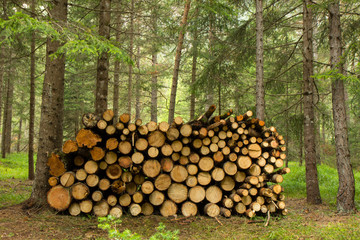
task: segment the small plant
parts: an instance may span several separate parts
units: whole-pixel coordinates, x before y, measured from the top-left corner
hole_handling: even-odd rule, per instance
[[[140,235],[136,233],[132,233],[129,229],[127,229],[122,232],[121,232],[117,229],[118,227],[121,223],[121,219],[109,215],[105,217],[99,217],[98,219],[99,225],[98,223],[98,228],[105,230],[108,232],[108,236],[110,239],[119,240],[139,240],[144,238]],[[161,222],[157,228],[156,227],[157,232],[148,239],[151,240],[175,240],[179,239],[178,234],[179,234],[179,230],[172,231],[168,231],[166,230],[166,226],[162,223]]]

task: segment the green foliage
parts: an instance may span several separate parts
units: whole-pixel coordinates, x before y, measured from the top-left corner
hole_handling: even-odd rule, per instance
[[[144,239],[140,235],[136,233],[132,233],[129,229],[127,229],[121,232],[117,229],[121,223],[121,219],[109,215],[105,217],[99,217],[98,219],[99,225],[98,223],[98,228],[105,230],[108,232],[108,236],[110,239],[119,240],[137,240]],[[156,229],[156,233],[149,237],[149,240],[179,240],[178,236],[179,232],[178,230],[172,231],[170,231],[166,230],[166,226],[162,223],[160,223],[158,227]]]
[[[28,165],[28,155],[24,153],[16,153],[8,155],[8,157],[4,159],[0,159],[0,180],[11,179],[9,178],[14,178],[22,180],[26,180],[28,176],[28,171],[27,173]],[[34,156],[35,158],[36,160],[36,156]]]
[[[80,24],[68,24],[66,27],[60,28],[56,22],[52,21],[39,20],[31,17],[28,15],[21,12],[16,12],[14,15],[10,16],[8,20],[0,19],[0,28],[3,29],[0,36],[5,37],[1,44],[6,43],[11,44],[18,40],[20,36],[30,36],[31,33],[35,31],[36,33],[44,38],[49,38],[53,41],[59,41],[62,45],[57,51],[50,56],[54,57],[58,57],[66,53],[68,60],[77,60],[79,53],[91,57],[95,56],[98,57],[102,53],[108,53],[118,60],[133,64],[132,60],[118,47],[111,41],[100,36],[92,29]]]

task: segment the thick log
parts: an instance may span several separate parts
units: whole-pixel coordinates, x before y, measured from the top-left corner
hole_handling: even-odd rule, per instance
[[[87,199],[85,200],[83,200],[79,203],[81,212],[86,213],[90,213],[92,211],[93,207],[93,202],[91,200]]]
[[[198,183],[197,177],[193,175],[189,175],[186,180],[185,183],[188,187],[193,187],[197,185]]]
[[[96,127],[100,130],[105,130],[108,125],[106,121],[102,119],[98,121],[96,126],[98,126]]]
[[[48,165],[50,169],[49,171],[50,175],[55,176],[53,177],[58,177],[65,173],[66,171],[64,163],[61,161],[60,156],[54,153],[51,153],[51,155],[48,159],[47,163],[47,167]]]
[[[247,156],[239,156],[238,161],[237,159],[237,164],[240,169],[247,169],[251,166],[252,162],[251,158]]]
[[[231,175],[232,176],[236,174],[237,170],[237,165],[235,163],[228,161],[224,163],[223,168],[225,172],[227,175]]]
[[[187,201],[183,203],[181,209],[182,215],[186,217],[195,216],[196,216],[198,209],[196,204],[192,202],[188,201]]]
[[[75,166],[80,167],[84,164],[85,161],[83,157],[79,155],[75,157],[73,161]]]
[[[99,165],[99,169],[104,170],[106,170],[108,166],[108,163],[105,161],[100,161],[98,167]]]
[[[177,209],[178,211],[177,206],[174,202],[170,200],[166,200],[161,206],[160,208],[160,212],[162,216],[166,217],[176,215]]]
[[[117,160],[118,159],[117,154],[118,153],[110,151],[106,153],[105,158],[106,163],[110,165],[115,163]]]
[[[163,121],[164,122],[160,122],[158,126],[158,129],[163,132],[166,133],[169,129],[170,126],[167,122]]]
[[[106,178],[104,178],[100,180],[98,185],[100,190],[105,191],[110,188],[111,182],[110,184],[110,180]]]
[[[97,172],[99,167],[98,168],[98,163],[94,161],[90,160],[86,162],[84,166],[84,170],[89,174],[93,174]]]
[[[76,183],[72,186],[70,191],[73,198],[77,200],[82,200],[86,198],[89,194],[90,192],[89,187],[84,184],[79,182],[77,183]]]
[[[148,177],[153,178],[159,175],[159,174],[161,170],[161,165],[158,160],[153,159],[151,160],[146,160],[144,164],[142,169],[144,174]]]
[[[138,204],[142,202],[144,198],[143,194],[140,192],[139,191],[135,192],[132,196],[132,199],[134,203],[138,203]]]
[[[170,187],[171,183],[171,177],[167,174],[160,174],[155,180],[154,184],[156,189],[160,191],[164,191],[168,189]]]
[[[186,124],[182,125],[180,129],[180,133],[183,137],[187,137],[191,136],[192,132],[192,126],[189,124]]]
[[[148,135],[147,139],[150,146],[159,148],[163,146],[165,142],[165,135],[160,131],[156,130]]]
[[[234,176],[234,180],[237,182],[243,182],[245,180],[246,176],[247,175],[243,172],[239,171],[237,171]]]
[[[136,193],[137,189],[137,187],[135,183],[133,182],[129,182],[131,183],[127,183],[126,186],[126,191],[129,195],[133,196],[132,195]]]
[[[144,160],[144,155],[140,152],[136,152],[134,153],[133,153],[131,157],[131,161],[135,164],[141,164]]]
[[[195,164],[199,162],[200,158],[200,156],[196,153],[193,152],[193,154],[192,152],[189,156],[189,160],[190,162]]]
[[[150,147],[147,151],[148,156],[151,158],[155,158],[159,155],[159,151],[158,148],[154,147]]]
[[[161,192],[156,190],[154,191],[150,194],[149,199],[150,203],[155,206],[159,206],[164,202],[165,198],[164,194]]]
[[[116,138],[109,138],[106,142],[106,149],[111,150],[117,149],[118,147],[119,142],[118,141]]]
[[[240,202],[236,204],[234,209],[235,209],[236,212],[240,214],[241,214],[245,213],[246,209],[246,206],[241,202]]]
[[[259,176],[261,174],[261,170],[260,166],[256,164],[252,164],[248,170],[249,175],[254,176]]]
[[[110,209],[109,214],[110,215],[116,218],[120,218],[123,214],[123,211],[121,206],[117,205],[118,206],[114,206]]]
[[[125,172],[123,172],[121,176],[121,181],[123,181],[125,183],[129,183],[133,180],[133,176],[131,172],[127,171]]]
[[[118,163],[122,168],[129,168],[131,167],[133,162],[132,161],[130,157],[128,156],[121,156],[120,158],[119,156]]]
[[[145,151],[148,147],[148,141],[146,139],[142,138],[138,138],[135,143],[135,148],[139,151]]]
[[[171,145],[171,149],[172,148],[174,152],[180,152],[182,150],[183,146],[182,142],[178,140],[174,140],[176,141],[172,141]]]
[[[94,161],[98,161],[104,158],[105,156],[105,150],[104,152],[103,148],[99,147],[93,147],[90,151],[91,156]]]
[[[220,184],[221,188],[225,191],[229,191],[233,190],[235,186],[235,182],[231,176],[225,176],[223,180],[222,180]]]
[[[209,203],[205,205],[204,209],[204,213],[211,217],[216,217],[220,215],[220,207],[214,203]]]
[[[172,183],[170,187],[168,189],[167,194],[169,198],[170,199],[176,203],[180,203],[186,200],[188,195],[188,190],[186,186],[182,184],[176,183]]]
[[[101,118],[93,113],[87,113],[82,116],[82,121],[83,125],[87,128],[91,128],[95,127],[97,123],[100,119]]]
[[[59,182],[59,179],[57,177],[51,176],[53,177],[49,177],[48,182],[48,184],[52,187],[56,186]]]
[[[171,127],[167,130],[166,134],[166,138],[170,141],[174,141],[179,138],[180,133],[178,129],[173,127]]]
[[[123,207],[128,207],[131,203],[131,196],[128,194],[126,193],[122,195],[119,198],[119,204]]]
[[[211,175],[212,179],[213,179],[218,182],[222,181],[224,179],[225,175],[225,173],[223,169],[221,168],[214,168],[211,173]]]
[[[98,202],[102,200],[103,198],[103,193],[101,191],[97,190],[98,191],[94,191],[91,196],[92,200],[96,202]]]
[[[136,174],[135,176],[134,174],[133,180],[135,184],[140,185],[144,183],[145,181],[145,176],[141,174]]]
[[[171,172],[173,168],[174,164],[172,159],[168,158],[163,158],[161,161],[161,167],[162,171],[167,172]]]
[[[199,172],[197,176],[198,183],[201,185],[206,186],[210,183],[212,178],[209,172]]]
[[[214,166],[214,162],[212,158],[208,157],[202,157],[199,162],[198,165],[199,169],[206,172],[211,170]]]
[[[115,179],[119,179],[122,173],[122,169],[121,169],[120,165],[116,164],[112,164],[111,166],[110,164],[106,170],[106,174],[108,178],[115,180]]]
[[[188,172],[185,167],[180,165],[175,165],[170,173],[170,176],[172,180],[179,183],[185,181],[188,176]]]
[[[112,207],[116,205],[117,203],[117,198],[116,196],[111,194],[111,195],[108,196],[106,200],[109,205],[110,206]]]
[[[78,146],[76,141],[71,140],[67,140],[63,145],[62,150],[65,154],[67,154],[78,151]]]
[[[127,125],[129,123],[130,119],[130,114],[126,113],[124,113],[120,115],[119,120],[119,121],[125,125]]]
[[[154,190],[154,184],[150,181],[145,181],[141,186],[141,191],[145,194],[151,194]]]
[[[196,203],[199,203],[205,199],[205,194],[206,196],[205,189],[201,186],[196,186],[189,189],[189,198],[192,202]]]
[[[161,148],[161,152],[163,156],[167,156],[165,157],[171,156],[172,152],[173,154],[173,149],[171,145],[169,144],[164,144]]]
[[[147,202],[146,202],[141,205],[141,209],[142,211],[140,212],[146,216],[150,216],[149,215],[153,214],[154,210],[153,205]]]
[[[234,202],[230,197],[229,199],[226,195],[222,200],[222,204],[224,207],[229,209],[233,207],[234,206]]]
[[[73,172],[67,172],[63,174],[60,178],[60,184],[65,187],[69,187],[73,185],[75,181],[75,173]]]
[[[70,215],[75,216],[79,215],[81,212],[80,206],[79,203],[75,202],[74,202],[69,206],[68,210],[70,214]]]
[[[105,200],[102,200],[98,202],[94,205],[93,210],[94,215],[98,216],[99,217],[104,217],[108,215],[110,208],[108,204]]]
[[[146,125],[148,129],[149,132],[153,132],[157,130],[158,128],[158,126],[156,122],[152,121],[151,121],[146,124]]]
[[[121,151],[119,152],[125,155],[129,154],[131,152],[132,148],[131,143],[127,141],[121,141],[118,146],[118,150]]]
[[[77,134],[76,139],[78,146],[81,147],[93,148],[96,144],[102,140],[100,136],[96,134],[95,134],[90,130],[85,129],[81,129]]]
[[[227,218],[231,217],[231,212],[228,208],[220,207],[220,214],[225,217]]]
[[[111,185],[111,190],[115,193],[119,194],[123,193],[126,189],[126,187],[125,183],[120,180],[115,180]]]
[[[89,187],[93,187],[97,186],[99,182],[99,178],[98,175],[94,174],[89,174],[91,175],[88,175],[86,179],[86,183]]]
[[[189,175],[196,175],[198,173],[198,169],[197,165],[193,164],[188,164],[186,167],[187,170]]]
[[[206,190],[206,199],[211,203],[217,203],[221,201],[222,197],[222,192],[220,188],[214,185],[209,187]]]
[[[47,196],[47,201],[50,206],[51,207],[59,211],[63,211],[67,209],[70,205],[71,201],[71,196],[68,188],[66,188],[60,185],[58,185],[53,187],[48,191]]]

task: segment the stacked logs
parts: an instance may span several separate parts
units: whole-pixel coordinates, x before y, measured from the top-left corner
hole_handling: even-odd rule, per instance
[[[185,216],[193,216],[199,212],[214,217],[221,215],[229,217],[233,214],[240,214],[252,217],[269,213],[278,213],[286,215],[287,211],[284,200],[283,189],[279,184],[284,180],[282,175],[289,172],[289,168],[282,168],[286,157],[283,137],[276,131],[275,127],[266,127],[265,122],[252,117],[252,112],[248,111],[244,115],[232,116],[231,110],[222,115],[210,118],[215,109],[213,104],[207,112],[194,121],[184,123],[182,117],[176,117],[171,125],[166,122],[157,123],[152,121],[144,125],[139,118],[132,124],[129,114],[121,114],[118,122],[114,123],[114,113],[110,110],[105,111],[101,118],[91,114],[85,114],[82,119],[85,127],[78,132],[75,141],[69,140],[64,143],[62,157],[53,153],[49,159],[50,174],[49,183],[52,188],[48,192],[47,199],[50,206],[60,211],[68,210],[71,215],[78,215],[82,213],[93,213],[98,216],[110,214],[119,218],[125,210],[135,217],[140,214],[149,215],[160,212],[162,216],[171,216],[181,212]],[[66,169],[63,163],[64,158],[70,163]]]

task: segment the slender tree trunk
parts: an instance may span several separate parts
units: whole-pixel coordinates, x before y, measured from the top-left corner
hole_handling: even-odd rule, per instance
[[[6,154],[11,152],[11,137],[12,131],[11,133],[12,123],[12,107],[13,99],[14,85],[12,77],[14,69],[13,70],[12,61],[12,54],[10,50],[10,55],[9,53],[10,59],[7,73],[6,92],[6,98],[4,108],[3,130],[2,133],[2,158],[6,158]]]
[[[316,115],[316,119],[315,123],[316,129],[316,140],[315,138],[316,144],[316,156],[317,164],[320,165],[322,164],[321,151],[321,144],[320,127],[320,115],[319,111]]]
[[[191,81],[190,108],[190,120],[193,120],[195,117],[195,96],[194,85],[196,81],[197,67],[198,47],[198,34],[197,23],[195,22],[193,38],[193,42],[192,47],[193,45],[192,52],[192,64]],[[195,11],[195,20],[196,22],[199,12],[199,8],[196,8]]]
[[[158,102],[157,96],[157,92],[158,88],[157,87],[158,83],[157,60],[157,47],[155,42],[152,47],[152,68],[151,89],[151,121],[153,121],[157,122],[157,100]],[[157,29],[157,19],[156,6],[152,11],[152,17],[153,33],[154,39],[156,39]]]
[[[313,103],[314,91],[314,79],[312,78],[313,72],[313,57],[312,34],[312,10],[309,8],[310,2],[309,0],[304,0],[303,5],[303,23],[304,27],[303,34],[303,70],[304,92],[304,139],[305,153],[306,175],[307,202],[311,204],[320,204],[321,200],[319,187],[317,174],[316,155],[316,144],[315,140],[316,136],[315,131],[315,120]]]
[[[29,202],[30,206],[41,206],[46,204],[46,194],[49,187],[47,181],[49,176],[47,162],[49,155],[56,149],[61,149],[62,143],[62,135],[58,129],[61,129],[62,134],[63,105],[65,62],[65,56],[61,56],[53,60],[49,55],[57,51],[57,49],[61,46],[59,42],[48,39],[47,41],[45,74],[43,86],[39,137],[39,147],[37,157],[36,171],[32,194]],[[57,21],[63,27],[67,19],[67,0],[58,0],[56,1],[52,1],[52,7],[50,7],[50,14],[53,20]]]
[[[190,8],[191,0],[186,0],[183,16],[180,25],[180,31],[178,39],[178,43],[176,51],[174,67],[173,74],[171,91],[170,102],[168,121],[170,123],[173,121],[175,113],[176,94],[177,90],[178,78],[180,64],[182,47],[185,33],[185,29],[187,22],[188,13]]]
[[[286,84],[286,107],[287,111],[285,113],[285,132],[286,130],[285,141],[286,149],[288,149],[289,135],[289,126],[287,118],[288,120],[289,118],[289,95],[288,97],[289,91],[289,85],[287,81]],[[289,158],[286,158],[285,164],[287,168],[288,166]]]
[[[141,82],[140,75],[140,48],[141,47],[137,46],[137,57],[136,66],[137,64],[138,74],[136,76],[136,90],[135,94],[136,94],[135,98],[136,103],[135,110],[135,117],[136,119],[140,119],[140,87],[141,85],[140,80]]]
[[[4,87],[5,93],[5,99],[3,113],[2,131],[1,149],[2,157],[2,158],[6,158],[6,143],[7,145],[6,136],[7,131],[6,128],[6,124],[8,116],[7,106],[8,102],[8,97],[7,95],[9,91],[10,80],[11,79],[7,78],[5,84],[5,89]]]
[[[97,75],[96,88],[95,111],[96,114],[100,114],[106,110],[107,108],[108,85],[109,79],[108,73],[109,67],[109,58],[108,53],[104,52],[106,53],[101,53],[97,63]],[[99,29],[99,35],[104,37],[109,40],[110,36],[110,19],[111,0],[101,0],[100,3]]]
[[[303,127],[300,127],[299,130],[300,131],[299,136],[299,166],[302,166],[303,162]],[[300,105],[300,113],[302,116],[303,112],[303,102],[301,102]],[[301,122],[302,126],[304,124],[304,120],[302,118],[302,124]]]
[[[208,33],[209,47],[209,60],[210,64],[211,62],[214,58],[214,41],[215,43],[214,34],[214,24],[215,18],[214,13],[213,11],[209,11],[209,29]],[[206,88],[207,92],[205,108],[205,112],[214,102],[215,88],[216,85],[214,80],[211,81],[209,78],[209,84],[213,85],[215,87],[210,87]],[[216,79],[216,75],[215,71],[212,70],[210,77],[210,78],[215,79]],[[210,7],[214,6],[213,1],[214,0],[210,0]],[[221,115],[221,113],[218,106],[219,115]]]
[[[351,212],[355,211],[354,196],[355,198],[355,186],[354,177],[350,160],[350,156],[348,140],[346,106],[345,99],[344,84],[343,80],[335,75],[334,79],[332,81],[332,93],[333,115],[335,134],[336,158],[339,181],[339,185],[337,197],[337,210],[341,212]],[[343,64],[341,61],[342,52],[341,33],[341,24],[340,19],[339,0],[329,4],[329,22],[330,32],[329,30],[330,60],[332,70],[342,74],[343,72]]]
[[[18,154],[21,150],[21,144],[22,128],[22,123],[23,121],[22,116],[20,116],[19,125],[18,139],[17,142],[17,150],[16,150]]]
[[[134,56],[133,51],[134,33],[134,18],[135,14],[134,11],[134,7],[135,1],[133,0],[131,0],[131,4],[130,23],[130,35],[129,54],[131,59],[133,59]],[[131,114],[132,104],[132,79],[133,67],[130,63],[129,65],[128,80],[128,101],[127,110],[129,114]]]
[[[35,73],[36,65],[35,58],[36,36],[34,31],[32,34],[31,40],[31,44],[30,49],[31,49],[30,58],[30,95],[29,118],[29,131],[28,154],[28,179],[30,180],[34,180],[35,176],[34,169],[34,137],[35,109]],[[36,1],[32,0],[31,5],[32,17],[35,17],[35,7]]]
[[[265,91],[264,86],[263,65],[263,33],[264,29],[263,24],[263,1],[261,0],[256,0],[256,115],[260,120],[264,120],[265,118]]]
[[[113,99],[113,105],[114,117],[115,121],[117,121],[119,116],[119,94],[120,74],[120,62],[117,60],[115,60],[114,67],[114,80]],[[120,33],[121,27],[121,16],[119,13],[117,18],[116,37],[116,42],[119,43],[120,43],[120,39],[121,35]]]
[[[4,85],[3,81],[4,73],[5,65],[4,67],[5,51],[5,47],[3,44],[0,49],[1,53],[0,51],[0,123],[1,125],[2,115],[3,107],[2,109],[3,103],[3,93]],[[1,147],[3,142],[1,138]],[[4,131],[4,129],[1,130]],[[3,152],[2,149],[1,152]]]

